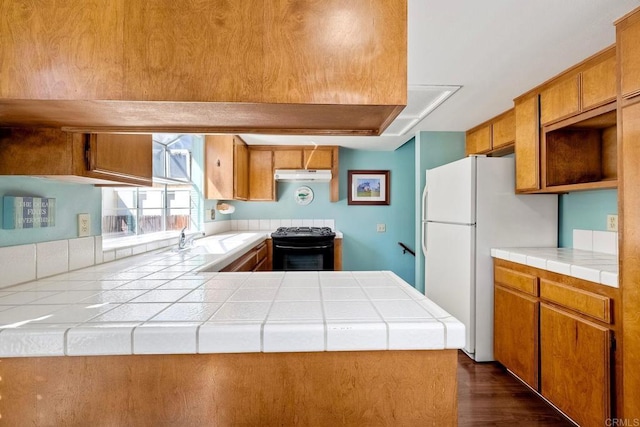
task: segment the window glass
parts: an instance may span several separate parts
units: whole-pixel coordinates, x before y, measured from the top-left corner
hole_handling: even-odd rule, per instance
[[[183,181],[191,181],[191,155],[194,139],[200,137],[195,135],[171,134],[153,134],[154,150],[153,154],[154,158],[154,166],[153,171],[154,177]]]
[[[192,161],[192,152],[195,143],[202,144],[202,135],[164,134],[153,134],[153,165],[154,187],[103,187],[102,194],[103,209],[102,216],[102,230],[103,240],[120,239],[170,231],[180,230],[185,227],[197,230],[199,222],[198,202],[200,195],[191,183]]]
[[[153,176],[160,177],[164,177],[167,175],[166,168],[166,162],[165,158],[166,154],[166,147],[154,140],[153,143]]]

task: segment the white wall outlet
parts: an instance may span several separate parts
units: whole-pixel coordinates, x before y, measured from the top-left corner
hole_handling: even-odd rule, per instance
[[[211,221],[215,220],[215,209],[208,209],[206,210],[205,211],[205,220],[211,220]]]
[[[78,233],[79,237],[85,237],[90,236],[91,232],[90,214],[86,213],[82,213],[84,214],[78,214]]]
[[[386,232],[386,225],[384,224],[377,224],[377,232]]]
[[[607,215],[607,231],[611,231],[615,232],[618,231],[618,215]]]

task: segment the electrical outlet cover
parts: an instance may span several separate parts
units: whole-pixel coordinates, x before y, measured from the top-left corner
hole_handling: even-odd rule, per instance
[[[79,237],[85,237],[90,236],[91,225],[90,222],[90,214],[86,213],[82,213],[84,214],[78,214],[78,233]]]

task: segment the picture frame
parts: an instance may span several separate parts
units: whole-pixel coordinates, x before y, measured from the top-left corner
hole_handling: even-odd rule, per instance
[[[390,205],[390,170],[348,170],[348,205]]]

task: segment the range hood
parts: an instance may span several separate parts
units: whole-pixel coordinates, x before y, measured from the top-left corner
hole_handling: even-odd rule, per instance
[[[274,175],[275,181],[301,181],[328,182],[331,180],[332,176],[331,170],[294,169],[276,169]]]

